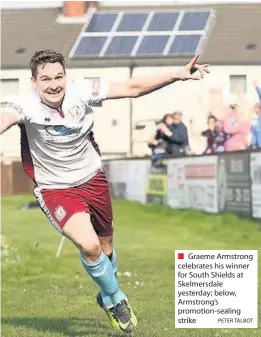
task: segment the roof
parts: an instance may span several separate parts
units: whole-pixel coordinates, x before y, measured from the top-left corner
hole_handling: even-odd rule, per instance
[[[125,59],[120,60],[114,59],[109,61],[96,59],[90,60],[69,60],[68,56],[83,26],[83,23],[58,23],[57,19],[61,12],[61,8],[36,8],[32,9],[2,9],[2,47],[1,51],[2,69],[24,69],[28,68],[28,63],[32,55],[36,50],[49,48],[57,50],[64,54],[67,60],[67,66],[71,68],[76,67],[98,67],[119,66],[136,65],[174,65],[183,64],[188,60],[181,58],[133,59],[135,60]],[[195,5],[179,6],[171,7],[171,9],[198,9],[203,8],[214,9],[215,13],[215,18],[204,46],[201,58],[201,62],[208,62],[213,65],[261,65],[261,32],[260,28],[261,22],[261,4],[231,4],[209,5],[199,6]],[[256,45],[256,48],[248,49],[245,47],[250,44]],[[15,53],[20,48],[26,49],[23,53]],[[123,10],[128,10],[125,6]]]

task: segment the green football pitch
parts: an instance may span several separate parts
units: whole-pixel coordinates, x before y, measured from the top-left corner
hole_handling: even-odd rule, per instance
[[[81,266],[77,251],[70,242],[66,240],[60,258],[55,258],[60,238],[39,209],[19,211],[19,206],[34,199],[28,196],[2,198],[2,337],[115,337],[123,334],[113,332],[107,322],[107,317],[96,304],[95,298],[98,288],[88,277]],[[248,220],[240,219],[233,215],[211,216],[198,212],[176,211],[157,205],[144,206],[125,201],[114,200],[115,228],[115,246],[117,250],[119,262],[119,282],[122,288],[126,292],[139,319],[139,329],[134,335],[138,337],[225,337],[248,337],[261,336],[261,328],[257,329],[174,329],[174,249],[261,249],[261,233],[259,224]],[[259,268],[259,279],[261,276],[261,268]],[[259,298],[261,293],[261,288],[259,284]]]

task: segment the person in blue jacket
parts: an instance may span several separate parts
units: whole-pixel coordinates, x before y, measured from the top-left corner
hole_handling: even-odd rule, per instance
[[[254,83],[254,86],[257,92],[259,99],[259,103],[256,103],[254,107],[255,113],[256,111],[256,116],[252,122],[251,130],[252,142],[252,148],[256,149],[257,148],[261,148],[261,86],[259,86],[256,80]]]

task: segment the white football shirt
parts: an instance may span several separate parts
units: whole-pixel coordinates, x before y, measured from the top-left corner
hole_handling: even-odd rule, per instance
[[[12,98],[5,106],[4,111],[14,113],[18,116],[21,133],[21,153],[23,165],[27,174],[36,184],[39,189],[48,189],[65,188],[79,185],[91,179],[101,167],[101,159],[98,147],[94,140],[92,131],[94,122],[93,111],[90,105],[94,105],[100,102],[106,98],[107,85],[95,79],[96,82],[84,81],[76,83],[72,82],[67,84],[66,91],[61,107],[61,112],[57,109],[51,108],[43,103],[37,90]]]

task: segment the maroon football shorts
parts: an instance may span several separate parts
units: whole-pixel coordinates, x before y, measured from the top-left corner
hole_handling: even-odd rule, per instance
[[[103,171],[99,170],[95,176],[85,183],[81,185],[64,189],[44,189],[39,192],[35,192],[36,196],[41,208],[51,223],[58,231],[62,232],[64,226],[71,216],[77,213],[85,212],[90,214],[92,223],[97,235],[104,237],[112,236],[113,230],[113,222],[112,207],[108,183]]]

